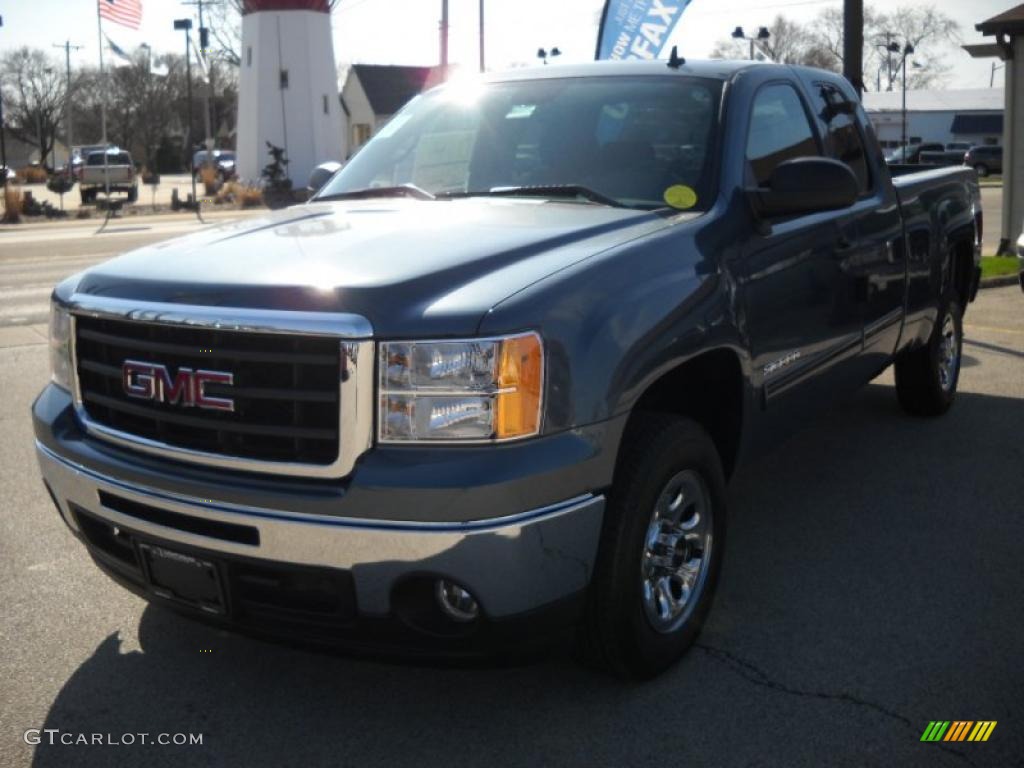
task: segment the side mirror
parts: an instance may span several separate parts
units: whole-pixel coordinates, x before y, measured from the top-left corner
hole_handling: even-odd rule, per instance
[[[770,178],[768,187],[750,190],[750,196],[755,212],[761,217],[774,217],[815,213],[841,209],[853,206],[860,194],[859,183],[850,168],[844,163],[833,159],[818,157],[804,157],[786,161],[777,166]]]
[[[330,161],[318,165],[312,172],[309,178],[308,187],[311,196],[320,191],[334,175],[342,168],[342,164],[334,161]]]

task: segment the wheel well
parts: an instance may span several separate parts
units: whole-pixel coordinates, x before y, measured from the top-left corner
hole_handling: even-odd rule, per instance
[[[650,385],[634,407],[633,412],[665,412],[678,414],[694,419],[707,430],[718,450],[726,476],[730,477],[735,467],[739,448],[743,414],[743,382],[740,361],[734,352],[722,349],[705,353],[675,368]]]
[[[951,255],[950,274],[952,282],[952,290],[957,299],[962,311],[966,311],[967,305],[971,298],[971,288],[973,280],[974,260],[974,247],[968,239],[962,239],[953,243]]]

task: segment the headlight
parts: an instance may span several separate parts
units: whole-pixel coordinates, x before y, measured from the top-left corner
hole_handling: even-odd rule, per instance
[[[51,377],[54,383],[70,392],[72,376],[71,347],[71,323],[70,314],[62,307],[51,301],[49,333]]]
[[[379,440],[386,443],[427,441],[474,442],[528,437],[540,432],[544,359],[541,339],[535,332],[500,339],[424,342],[388,342],[380,344]]]

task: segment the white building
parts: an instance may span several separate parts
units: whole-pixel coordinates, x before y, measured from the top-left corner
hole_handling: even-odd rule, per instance
[[[267,143],[284,148],[289,161],[287,172],[296,186],[304,186],[311,171],[321,162],[339,159],[342,118],[338,95],[330,16],[333,0],[244,0],[242,23],[242,60],[240,65],[237,134],[237,159],[239,176],[251,180],[259,178],[262,168],[270,162]]]
[[[945,144],[953,141],[975,144],[1001,144],[1003,135],[1004,101],[1004,88],[986,89],[938,90],[907,91],[907,136],[909,143],[936,142]],[[891,92],[867,92],[863,94],[863,103],[883,146],[887,148],[898,147],[902,139],[902,91],[895,90]]]
[[[442,81],[438,67],[432,67],[354,64],[349,70],[341,95],[341,104],[343,115],[342,158],[348,159],[389,121],[391,117],[416,96]]]

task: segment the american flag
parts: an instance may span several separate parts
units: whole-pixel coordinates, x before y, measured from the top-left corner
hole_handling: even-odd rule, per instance
[[[119,24],[135,29],[139,28],[142,15],[142,5],[141,0],[98,0],[100,17]]]

